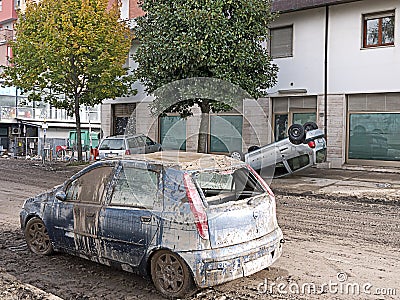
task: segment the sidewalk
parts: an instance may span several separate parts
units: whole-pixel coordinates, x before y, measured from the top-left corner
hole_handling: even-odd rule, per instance
[[[400,205],[400,169],[384,169],[357,167],[350,166],[345,169],[325,169],[313,167],[299,172],[287,177],[273,179],[271,183],[271,187],[276,194],[311,195],[319,195],[332,198],[343,198],[348,197],[360,199],[371,200],[375,202],[381,202],[392,201]]]

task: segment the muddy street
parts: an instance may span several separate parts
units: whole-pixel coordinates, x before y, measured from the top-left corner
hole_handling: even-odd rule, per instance
[[[365,203],[351,199],[324,199],[320,197],[302,196],[292,196],[277,194],[277,216],[286,241],[281,258],[270,268],[250,276],[209,289],[199,291],[191,299],[376,299],[400,299],[400,207],[389,202],[384,204]],[[0,159],[0,267],[0,299],[86,299],[163,299],[156,291],[151,281],[136,275],[64,254],[57,254],[47,257],[40,257],[28,251],[19,224],[19,212],[24,199],[34,195],[61,183],[82,167],[57,164],[44,166],[39,162]],[[317,291],[308,291],[307,287],[312,285]]]

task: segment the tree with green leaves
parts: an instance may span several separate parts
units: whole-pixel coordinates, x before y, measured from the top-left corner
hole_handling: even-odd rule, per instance
[[[138,63],[135,76],[145,85],[147,94],[155,93],[155,99],[151,107],[154,114],[163,114],[165,97],[157,97],[157,90],[173,81],[191,78],[215,78],[227,81],[242,88],[255,98],[266,95],[266,90],[275,84],[278,70],[277,66],[271,63],[271,59],[265,46],[268,36],[268,26],[275,16],[271,12],[271,0],[177,0],[173,1],[165,0],[142,0],[141,5],[147,15],[138,18],[135,34],[141,44],[133,57]],[[199,132],[198,152],[207,152],[208,113],[230,110],[234,106],[233,102],[222,102],[202,97],[194,97],[177,103],[168,108],[168,112],[179,112],[183,118],[191,114],[191,109],[195,104],[201,108],[202,116]]]
[[[2,75],[8,85],[16,86],[29,95],[28,101],[44,101],[57,108],[66,109],[71,116],[75,115],[77,134],[78,161],[82,159],[80,108],[82,105],[93,106],[100,103],[105,99],[112,99],[133,93],[132,88],[133,78],[124,67],[130,49],[132,38],[130,30],[127,25],[119,21],[120,13],[118,1],[109,6],[107,0],[41,0],[40,2],[32,1],[27,2],[26,10],[20,14],[16,27],[16,40],[11,44],[13,53],[10,63]]]

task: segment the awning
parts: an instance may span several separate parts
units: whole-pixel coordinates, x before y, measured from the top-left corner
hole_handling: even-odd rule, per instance
[[[75,122],[65,122],[49,121],[45,121],[48,126],[48,128],[76,128],[76,126]],[[40,121],[36,121],[18,118],[17,117],[18,122],[24,125],[26,125],[41,128],[44,122]],[[102,125],[98,124],[91,124],[90,127],[94,129],[100,129]],[[89,128],[89,124],[87,123],[83,123],[82,125],[81,123],[81,128]]]

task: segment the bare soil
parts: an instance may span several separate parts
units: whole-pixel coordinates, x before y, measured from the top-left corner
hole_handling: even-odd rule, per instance
[[[366,203],[352,199],[340,198],[336,199],[311,196],[299,196],[276,194],[278,219],[286,240],[282,257],[271,267],[256,274],[215,287],[197,292],[192,299],[331,299],[400,299],[400,219],[399,206],[388,203]],[[83,166],[67,166],[62,163],[42,165],[40,162],[0,159],[0,299],[163,299],[156,291],[150,280],[133,274],[64,254],[42,257],[35,255],[27,249],[19,224],[19,211],[25,199],[61,183]],[[318,291],[308,291],[306,287],[313,284]]]

